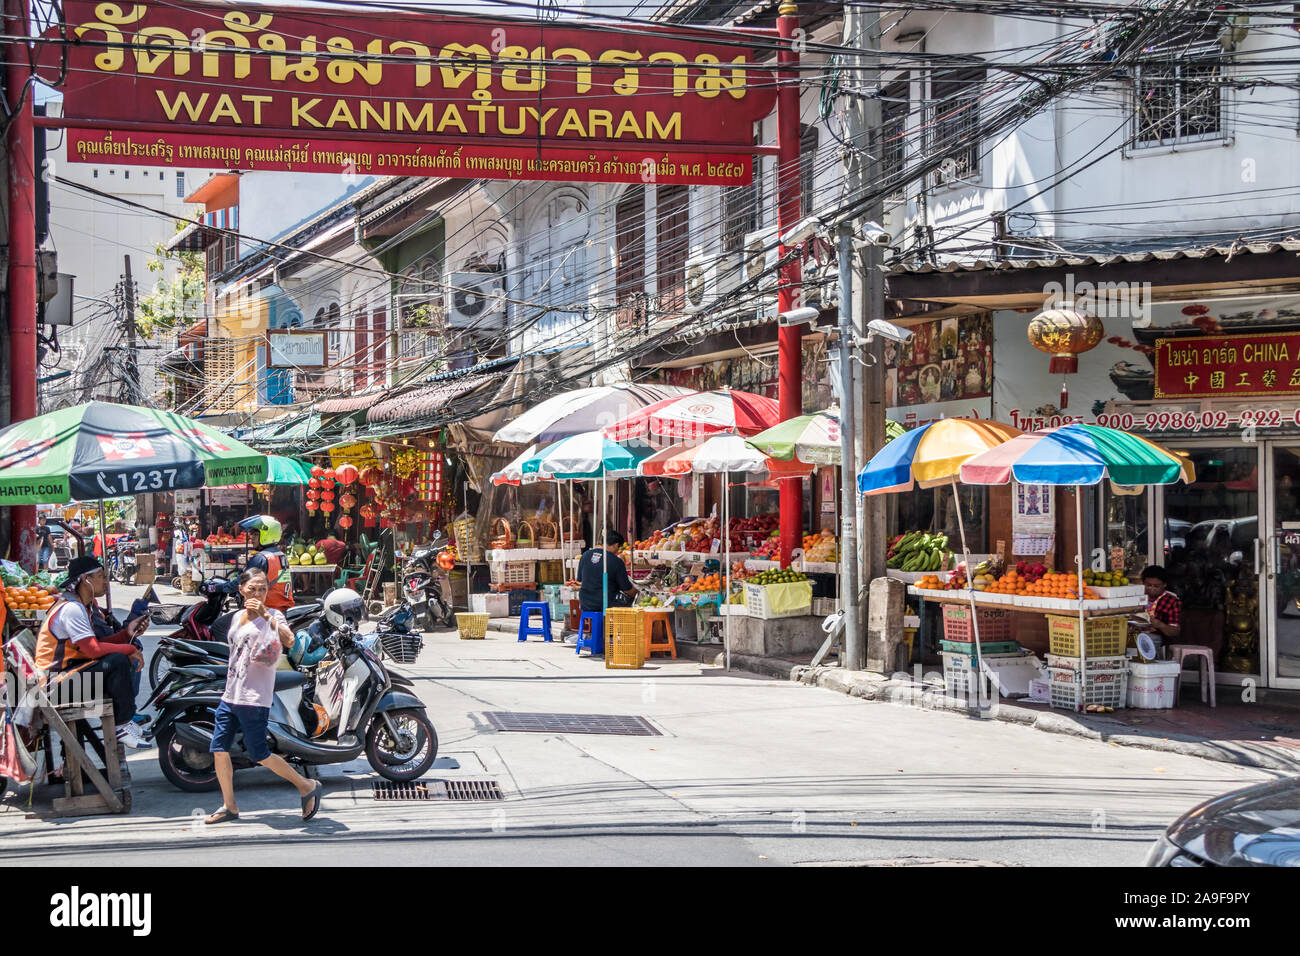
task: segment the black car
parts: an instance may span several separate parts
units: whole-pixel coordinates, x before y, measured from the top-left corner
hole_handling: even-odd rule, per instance
[[[1154,867],[1271,866],[1300,867],[1300,777],[1291,777],[1232,791],[1199,805],[1175,821],[1149,852],[1145,865]]]

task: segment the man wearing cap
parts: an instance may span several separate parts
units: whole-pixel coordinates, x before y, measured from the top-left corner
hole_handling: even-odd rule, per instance
[[[132,641],[148,627],[148,616],[143,616],[128,623],[123,629],[102,637],[97,636],[94,620],[102,614],[94,600],[107,592],[107,577],[100,562],[92,557],[80,556],[71,561],[58,600],[50,610],[41,626],[36,647],[36,667],[57,680],[74,673],[99,673],[104,675],[105,690],[112,702],[119,741],[133,748],[149,746],[139,725],[132,721],[136,711],[132,675],[144,665],[142,652]]]
[[[261,549],[248,560],[247,569],[259,569],[266,575],[269,587],[265,602],[268,607],[282,612],[295,606],[288,560],[280,547],[282,532],[280,522],[270,515],[258,515],[242,520],[238,526],[246,530],[257,529]]]

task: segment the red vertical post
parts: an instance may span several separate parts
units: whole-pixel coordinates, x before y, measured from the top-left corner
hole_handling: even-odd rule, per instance
[[[35,187],[33,107],[34,88],[28,85],[31,74],[30,45],[23,39],[6,46],[6,98],[12,119],[7,134],[8,186],[8,315],[10,339],[10,416],[12,423],[34,417],[37,411],[36,336],[37,285],[35,237]],[[11,506],[10,551],[25,568],[36,568],[35,506]],[[5,0],[5,32],[24,39],[30,33],[27,0]]]
[[[797,8],[793,0],[785,0],[779,8],[777,22],[779,35],[777,121],[778,136],[777,211],[778,232],[781,236],[797,225],[801,218],[799,91],[797,37],[798,23]],[[802,363],[801,348],[802,326],[794,325],[778,329],[778,395],[780,418],[786,420],[802,414]],[[793,548],[802,546],[803,512],[802,479],[792,478],[781,481],[780,501],[781,565],[788,568]],[[801,263],[796,256],[779,269],[778,311],[783,313],[802,306]],[[778,256],[784,257],[789,250],[781,243]]]

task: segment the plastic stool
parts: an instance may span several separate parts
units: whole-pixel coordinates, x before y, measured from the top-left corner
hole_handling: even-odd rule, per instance
[[[644,614],[645,656],[648,661],[653,653],[669,653],[672,659],[676,659],[677,655],[670,614],[648,612]]]
[[[1174,706],[1178,705],[1181,686],[1181,669],[1185,660],[1189,658],[1201,658],[1199,669],[1202,704],[1207,702],[1207,685],[1208,687],[1208,701],[1211,707],[1217,707],[1215,684],[1215,673],[1212,649],[1203,645],[1175,644],[1168,647],[1172,659],[1180,663],[1179,689],[1175,691]]]
[[[533,635],[542,636],[546,642],[551,642],[553,638],[551,630],[550,607],[548,602],[539,601],[537,602],[522,602],[520,609],[520,626],[518,634],[518,641],[523,642]],[[540,626],[533,626],[531,616],[534,611],[541,613],[542,622]]]
[[[580,655],[584,648],[590,651],[592,656],[604,656],[604,616],[602,612],[582,612],[577,629],[576,654]],[[588,636],[584,638],[584,630]]]

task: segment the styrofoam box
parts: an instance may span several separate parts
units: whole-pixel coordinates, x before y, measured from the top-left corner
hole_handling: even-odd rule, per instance
[[[1168,709],[1174,706],[1180,683],[1181,661],[1162,661],[1143,663],[1134,661],[1129,663],[1128,706],[1132,708],[1149,709]]]
[[[1126,598],[1137,597],[1145,599],[1145,588],[1141,585],[1127,585],[1129,586],[1109,587],[1093,587],[1094,591],[1103,598]]]
[[[477,613],[487,613],[489,617],[502,618],[509,616],[509,595],[504,593],[475,593],[471,597],[472,610]]]

